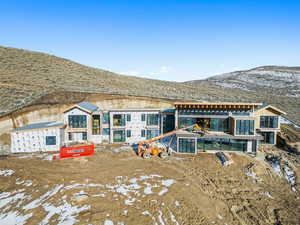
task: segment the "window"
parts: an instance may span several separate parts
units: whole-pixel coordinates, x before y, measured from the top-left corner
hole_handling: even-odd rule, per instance
[[[211,150],[230,151],[243,151],[243,152],[247,150],[247,141],[245,140],[232,139],[220,138],[209,139],[207,138],[198,138],[197,141],[197,146],[198,150]]]
[[[46,136],[46,145],[56,145],[56,136]]]
[[[196,122],[196,118],[191,118],[179,117],[179,128],[183,128],[191,126],[195,124]]]
[[[155,137],[159,135],[159,130],[147,130],[147,134],[146,132],[147,136],[147,140],[148,139]]]
[[[117,130],[113,131],[113,142],[125,142],[125,131],[123,130]]]
[[[236,120],[236,134],[239,135],[254,135],[254,120]]]
[[[195,139],[183,138],[179,138],[179,152],[182,153],[195,153]]]
[[[87,132],[82,132],[82,140],[87,140]]]
[[[264,140],[263,140],[259,143],[264,144],[275,144],[275,137],[274,139],[275,135],[274,132],[261,132],[260,134],[263,136]]]
[[[145,137],[146,136],[145,133],[146,133],[145,130],[141,130],[141,137]]]
[[[232,139],[231,142],[231,149],[229,150],[234,151],[241,151],[245,152],[247,149],[247,142],[246,140],[242,140]]]
[[[110,135],[110,129],[108,128],[103,128],[102,130],[102,134],[105,135]]]
[[[147,115],[143,114],[141,116],[141,121],[145,121],[146,120],[146,116]]]
[[[125,114],[114,114],[113,117],[113,125],[116,126],[125,126],[126,123],[125,118]]]
[[[278,128],[278,117],[276,116],[261,116],[260,119],[260,127],[263,128]]]
[[[109,112],[104,112],[103,115],[103,124],[109,124],[109,120],[110,116],[109,118]]]
[[[69,126],[72,128],[86,128],[87,126],[87,120],[86,115],[69,115]]]
[[[126,136],[129,137],[131,137],[131,130],[127,130],[126,132]]]
[[[100,133],[100,115],[93,115],[92,118],[93,118],[92,127],[92,134],[95,135],[99,135]]]
[[[131,114],[127,114],[127,121],[130,122],[131,120]]]
[[[228,119],[222,118],[218,119],[220,118],[212,118],[210,121],[210,129],[211,131],[224,132],[228,132],[228,123],[229,125]]]
[[[159,115],[157,114],[147,114],[147,125],[150,126],[157,126],[159,122],[158,121]]]
[[[68,132],[68,140],[71,140],[69,141],[73,140],[72,133],[70,132]]]

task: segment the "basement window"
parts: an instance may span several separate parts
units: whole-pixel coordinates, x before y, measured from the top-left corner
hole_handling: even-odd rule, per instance
[[[46,136],[46,145],[56,145],[56,136]]]

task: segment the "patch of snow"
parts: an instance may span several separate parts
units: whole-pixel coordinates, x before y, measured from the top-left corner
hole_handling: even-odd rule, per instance
[[[270,197],[268,198],[274,199],[274,197],[269,193],[271,192],[265,192],[265,194],[264,192],[265,196]]]
[[[128,199],[124,200],[124,203],[127,205],[133,205],[133,203],[137,200],[134,198],[132,199]]]
[[[94,183],[88,184],[81,184],[77,183],[75,184],[69,185],[64,187],[64,189],[80,188],[87,187],[103,187],[103,185],[101,184],[92,184]]]
[[[103,197],[103,199],[106,195],[103,193],[99,194],[92,195],[92,197]]]
[[[144,212],[143,210],[142,215],[150,215],[149,211],[147,210],[145,211]]]
[[[104,225],[114,225],[113,221],[109,220],[105,220],[104,223]]]
[[[168,188],[164,188],[157,194],[160,196],[161,196],[168,192]]]
[[[18,193],[14,195],[9,195],[6,193],[5,192],[5,196],[8,196],[5,198],[1,198],[0,201],[0,208],[4,207],[5,206],[13,203],[16,202],[21,199],[23,199],[27,196],[23,193]],[[12,194],[14,194],[13,192]]]
[[[176,182],[176,181],[172,179],[167,179],[169,180],[162,180],[162,185],[165,185],[163,186],[169,187]]]
[[[16,172],[13,170],[8,169],[6,170],[0,170],[0,175],[3,176],[10,176]]]
[[[128,210],[123,210],[123,215],[128,215]]]
[[[26,221],[33,215],[32,213],[24,215],[22,215],[17,212],[10,212],[6,214],[1,214],[0,212],[0,224],[3,225],[22,225],[26,224]]]
[[[152,188],[153,187],[149,186],[145,188],[144,191],[144,192],[146,195],[153,194],[152,189]]]
[[[51,204],[47,203],[43,204],[43,207],[46,212],[48,212],[47,216],[38,224],[41,225],[45,225],[49,224],[51,217],[55,215],[58,215],[58,225],[72,225],[79,221],[75,218],[80,212],[85,211],[90,209],[90,207],[91,206],[85,205],[81,207],[73,206],[69,203],[67,201],[63,200],[63,204],[59,206],[55,206]]]
[[[161,225],[165,225],[164,218],[163,220],[163,215],[162,211],[159,211],[158,219]]]
[[[253,183],[261,182],[263,180],[261,178],[257,177],[256,173],[254,171],[250,170],[249,170],[244,174],[247,174],[245,175],[253,178]]]
[[[177,206],[181,206],[180,205],[179,201],[175,201],[175,205]]]
[[[33,209],[39,206],[46,200],[52,196],[58,193],[63,186],[63,184],[62,184],[55,186],[53,189],[47,192],[39,198],[31,202],[23,207],[23,209],[28,210]]]
[[[173,213],[169,210],[170,215],[171,217],[171,221],[177,225],[179,225],[178,220],[177,222],[176,218]]]

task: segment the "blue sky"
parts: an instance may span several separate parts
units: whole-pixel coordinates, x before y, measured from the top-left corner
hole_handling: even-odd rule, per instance
[[[135,1],[117,0],[81,0],[54,0],[50,1],[2,0],[0,6],[0,45],[39,51],[70,59],[83,64],[120,73],[166,80],[182,81],[196,79],[201,79],[215,74],[264,65],[277,65],[300,66],[300,1],[274,1],[205,0],[194,1],[190,0],[175,1],[163,0],[141,0]]]

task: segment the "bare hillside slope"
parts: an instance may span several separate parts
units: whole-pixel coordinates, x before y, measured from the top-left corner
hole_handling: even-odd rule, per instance
[[[82,65],[69,60],[46,54],[12,48],[0,47],[0,117],[9,114],[26,106],[43,103],[40,99],[47,99],[47,96],[54,96],[60,93],[99,93],[114,94],[130,96],[142,96],[156,98],[196,100],[219,101],[263,102],[274,105],[288,112],[290,118],[296,122],[300,122],[300,116],[298,110],[300,106],[298,99],[267,94],[263,95],[257,93],[238,90],[227,91],[227,89],[215,86],[208,83],[198,85],[141,78],[120,75],[111,72]],[[52,102],[60,104],[58,97],[56,102]],[[77,101],[73,97],[69,101]]]

